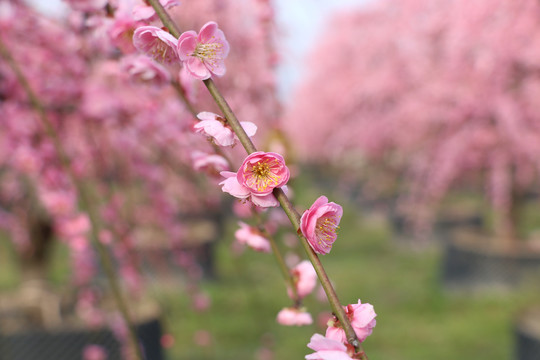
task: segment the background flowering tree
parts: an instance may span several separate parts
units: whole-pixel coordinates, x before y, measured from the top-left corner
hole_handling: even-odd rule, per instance
[[[108,246],[117,263],[121,277],[133,294],[143,294],[140,279],[141,262],[137,249],[142,243],[162,243],[178,250],[195,235],[190,229],[194,216],[221,216],[221,193],[215,177],[229,166],[225,159],[215,154],[211,143],[192,131],[196,121],[192,107],[211,108],[211,98],[201,90],[201,84],[183,73],[179,75],[180,63],[158,62],[138,53],[133,44],[132,36],[136,28],[156,23],[157,16],[144,2],[118,1],[69,2],[72,8],[63,21],[54,21],[41,16],[21,1],[1,1],[0,25],[3,54],[0,64],[0,111],[4,124],[0,139],[2,226],[8,232],[32,277],[43,279],[46,260],[53,237],[61,239],[69,248],[73,266],[73,283],[78,286],[86,286],[95,280],[98,260],[90,241],[92,225],[97,225],[99,241]],[[272,15],[266,2],[244,2],[225,5],[220,1],[195,1],[183,4],[178,21],[190,26],[197,21],[201,25],[211,19],[224,22],[230,43],[238,49],[236,63],[242,70],[239,77],[219,79],[220,85],[227,89],[233,103],[245,103],[243,117],[252,119],[257,112],[258,136],[264,138],[268,122],[275,123],[276,112],[258,109],[275,109],[273,70],[276,61],[272,42],[273,30]],[[189,273],[198,279],[202,272],[186,253],[176,253],[176,263],[190,267]],[[93,218],[82,204],[78,184],[82,184],[97,217]],[[231,13],[244,15],[250,22],[235,22]],[[25,85],[34,93],[35,98],[29,95]],[[169,1],[167,8],[177,4]],[[190,101],[182,101],[179,94]]]
[[[430,209],[451,190],[466,184],[485,192],[495,211],[495,229],[499,239],[508,244],[516,237],[516,207],[524,193],[538,185],[540,118],[535,108],[539,85],[538,71],[540,59],[536,44],[540,39],[540,19],[539,4],[534,1],[437,1],[408,0],[378,2],[362,10],[337,15],[322,34],[318,44],[308,59],[310,70],[287,113],[287,131],[297,136],[298,151],[313,161],[334,161],[351,167],[367,163],[372,167],[364,173],[366,177],[377,169],[392,173],[406,195],[408,206],[417,205],[411,215],[424,221],[429,220]],[[309,127],[310,132],[300,130]]]

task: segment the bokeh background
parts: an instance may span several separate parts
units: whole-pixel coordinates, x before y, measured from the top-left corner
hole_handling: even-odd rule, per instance
[[[363,301],[374,305],[378,324],[363,345],[370,359],[540,359],[540,224],[538,174],[540,167],[540,4],[532,0],[464,0],[340,1],[318,0],[184,0],[169,11],[182,29],[198,29],[207,21],[216,19],[231,44],[226,76],[215,80],[241,121],[254,121],[260,129],[253,140],[260,150],[282,152],[293,174],[288,188],[300,213],[322,194],[344,207],[344,215],[333,251],[321,259],[344,305]],[[240,220],[254,225],[253,210],[220,191],[218,169],[199,162],[215,148],[191,129],[196,119],[178,95],[185,97],[197,111],[218,111],[204,87],[180,74],[180,65],[165,67],[176,87],[139,77],[130,35],[138,23],[131,10],[139,1],[0,1],[0,38],[8,54],[0,58],[0,191],[0,359],[125,359],[126,330],[112,299],[100,247],[113,259],[112,265],[150,359],[301,359],[311,352],[306,346],[313,333],[324,333],[331,310],[319,288],[303,302],[315,321],[310,326],[288,327],[277,323],[276,314],[291,303],[274,257],[240,245],[235,235]],[[291,267],[306,257],[291,228],[278,208],[261,213]],[[239,145],[225,151],[234,172],[245,156]],[[44,108],[30,100],[17,72],[18,66]],[[96,344],[107,350],[106,358],[91,349]],[[43,124],[41,114],[50,120],[53,136]],[[58,143],[71,163],[65,164]]]

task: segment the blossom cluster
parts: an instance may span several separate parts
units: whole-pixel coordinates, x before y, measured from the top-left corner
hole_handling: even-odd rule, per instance
[[[203,26],[198,34],[192,30],[185,32],[177,39],[168,32],[157,27],[149,25],[138,27],[133,34],[133,45],[140,51],[148,55],[160,63],[167,64],[172,64],[181,61],[190,75],[197,79],[204,80],[210,78],[213,74],[217,76],[223,76],[226,71],[224,61],[229,52],[229,44],[226,39],[223,32],[218,27],[216,22],[210,21]]]

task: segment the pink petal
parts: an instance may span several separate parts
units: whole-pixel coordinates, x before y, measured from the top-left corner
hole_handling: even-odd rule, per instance
[[[346,346],[342,343],[338,341],[331,339],[327,338],[320,334],[314,334],[311,338],[307,346],[312,349],[316,351],[327,350],[331,350],[346,351]]]
[[[207,112],[205,111],[197,114],[197,118],[200,120],[216,120],[217,114],[211,112]]]
[[[249,189],[240,184],[236,179],[236,173],[226,171],[222,171],[220,174],[227,179],[219,183],[219,185],[222,185],[222,191],[230,194],[235,197],[239,198],[244,199],[248,197],[250,193]]]
[[[200,31],[198,37],[199,42],[206,43],[210,42],[215,33],[218,28],[218,24],[215,22],[211,21],[209,22],[208,22],[204,25],[203,26]]]
[[[214,62],[212,67],[211,68],[211,72],[217,76],[224,76],[226,72],[226,67],[223,61],[218,61],[220,62]]]
[[[155,15],[155,11],[152,6],[144,5],[139,5],[134,7],[132,12],[133,18],[134,20],[138,21],[148,19]]]
[[[210,72],[206,67],[201,60],[195,57],[189,57],[188,59],[184,61],[186,68],[191,75],[196,78],[200,80],[204,80],[209,78],[211,77],[211,73]]]
[[[347,352],[330,350],[331,351],[320,351],[314,354],[306,355],[305,359],[310,360],[354,360],[346,353]]]
[[[257,130],[257,126],[254,123],[245,121],[247,122],[240,122],[240,123],[242,127],[245,131],[248,136],[250,137],[254,136]]]
[[[197,45],[196,34],[194,31],[187,31],[182,34],[178,40],[178,45],[177,52],[180,60],[185,61],[189,59],[191,54],[195,51]]]
[[[256,205],[262,207],[276,207],[280,205],[279,202],[272,193],[271,194],[265,195],[258,195],[252,194],[251,199],[252,203]]]

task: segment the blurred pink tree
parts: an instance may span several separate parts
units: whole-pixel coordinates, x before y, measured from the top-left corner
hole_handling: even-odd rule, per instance
[[[524,192],[538,186],[538,172],[540,165],[540,115],[535,105],[540,94],[540,4],[536,1],[487,0],[467,1],[388,0],[375,3],[366,8],[335,15],[307,60],[308,72],[285,116],[287,131],[295,136],[298,153],[313,161],[325,161],[346,165],[343,174],[359,164],[369,164],[362,176],[369,179],[370,173],[381,166],[389,169],[406,192],[407,205],[414,211],[413,217],[426,221],[435,205],[452,189],[467,184],[483,188],[494,209],[497,238],[508,245],[517,237],[516,222],[517,206]]]
[[[194,216],[220,214],[222,190],[217,186],[217,170],[206,156],[214,153],[212,146],[192,130],[197,120],[192,112],[214,108],[206,91],[198,91],[201,84],[183,75],[171,79],[171,74],[181,74],[179,64],[165,65],[152,62],[144,55],[139,56],[132,44],[132,32],[139,26],[156,23],[144,1],[68,1],[70,9],[63,22],[46,18],[21,1],[0,1],[0,39],[17,64],[41,103],[56,135],[51,137],[40,120],[40,113],[6,57],[0,60],[0,112],[4,127],[0,137],[0,226],[9,232],[20,255],[33,270],[32,277],[44,277],[45,257],[54,235],[67,244],[72,260],[74,285],[90,284],[96,275],[96,260],[90,240],[88,215],[78,203],[78,193],[54,144],[54,137],[60,141],[69,159],[69,166],[77,179],[86,186],[99,213],[100,241],[108,246],[117,261],[120,275],[134,294],[141,294],[140,264],[136,244],[143,242],[163,242],[177,250],[194,235],[189,228]],[[226,64],[236,75],[216,80],[244,119],[256,118],[259,129],[256,137],[263,138],[275,126],[278,106],[275,90],[274,70],[277,59],[273,43],[274,28],[272,8],[267,1],[224,2],[219,0],[185,1],[174,12],[178,22],[184,29],[197,28],[210,19],[219,21],[235,51]],[[180,265],[193,265],[189,273],[200,278],[200,269],[182,253],[177,260]],[[191,105],[181,101],[179,93],[188,98]],[[213,178],[197,172],[208,172]]]

